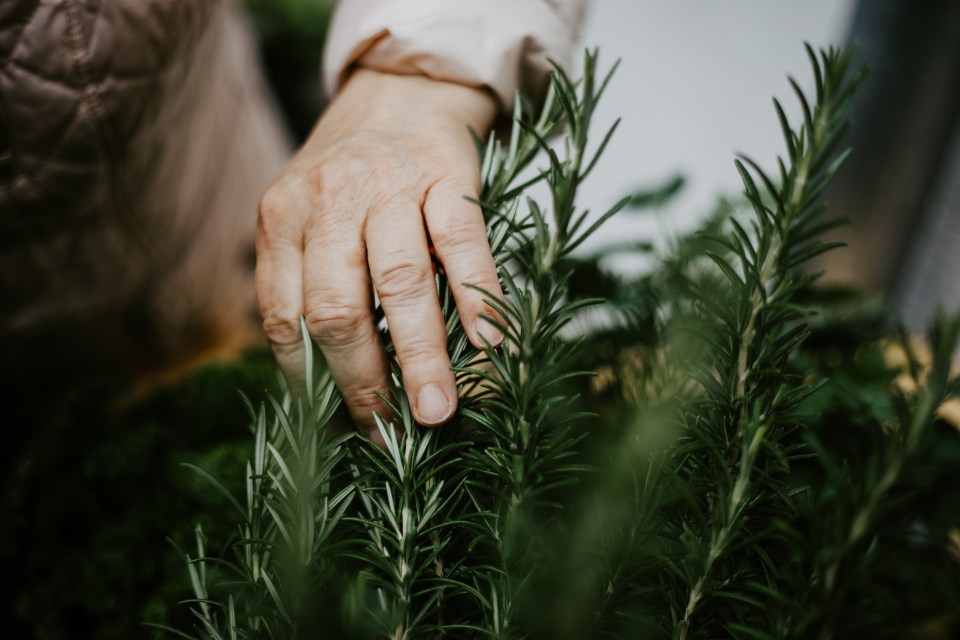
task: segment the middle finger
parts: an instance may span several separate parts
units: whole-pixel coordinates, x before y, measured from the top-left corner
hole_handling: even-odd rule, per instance
[[[404,385],[415,417],[422,425],[433,426],[447,421],[455,409],[457,400],[456,385],[446,348],[446,331],[440,307],[421,211],[415,202],[390,202],[385,209],[368,218],[366,233],[367,252],[371,276],[385,314],[403,374]]]

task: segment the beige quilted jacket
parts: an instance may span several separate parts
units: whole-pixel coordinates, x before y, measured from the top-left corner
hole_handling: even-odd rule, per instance
[[[69,362],[88,369],[127,370],[152,367],[208,347],[256,323],[252,273],[252,242],[258,198],[282,168],[290,147],[263,87],[249,29],[230,0],[0,0],[0,364],[5,370],[28,363]],[[579,0],[343,0],[334,22],[325,59],[327,86],[334,91],[352,64],[398,73],[413,73],[492,89],[507,107],[517,86],[534,94],[542,89],[549,57],[566,57],[580,14]]]

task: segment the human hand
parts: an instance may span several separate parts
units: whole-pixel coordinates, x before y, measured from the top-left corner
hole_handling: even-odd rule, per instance
[[[481,293],[466,283],[502,295],[480,208],[464,199],[478,196],[480,183],[478,159],[467,125],[484,134],[497,112],[493,98],[481,90],[415,76],[396,76],[358,68],[333,101],[302,148],[262,199],[258,224],[256,285],[265,333],[291,386],[302,385],[304,357],[299,318],[304,315],[309,332],[323,353],[350,412],[361,431],[380,440],[371,412],[387,416],[387,405],[375,395],[389,390],[387,359],[374,323],[372,283],[387,318],[414,418],[430,427],[449,420],[457,404],[457,391],[446,348],[446,334],[428,249],[428,235],[446,272],[468,340],[477,347],[502,342],[502,333],[480,315],[496,316]]]

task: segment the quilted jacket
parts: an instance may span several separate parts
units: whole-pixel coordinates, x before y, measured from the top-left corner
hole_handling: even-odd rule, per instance
[[[281,169],[290,147],[263,86],[250,33],[232,0],[0,0],[0,366],[7,370],[53,356],[55,363],[118,370],[145,367],[209,346],[226,333],[255,324],[252,242],[258,198]],[[445,80],[490,88],[507,103],[516,87],[542,87],[550,58],[567,55],[582,0],[342,0],[325,57],[331,91],[354,63],[396,73],[419,73]]]
[[[205,344],[239,317],[253,317],[255,307],[250,264],[256,202],[285,159],[289,148],[263,92],[249,33],[230,2],[222,0],[5,0],[0,5],[0,331],[3,366],[15,366],[54,353],[66,360],[129,370]]]

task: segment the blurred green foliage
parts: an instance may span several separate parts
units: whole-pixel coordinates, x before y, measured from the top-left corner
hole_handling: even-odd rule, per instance
[[[234,363],[213,365],[135,398],[125,382],[105,379],[78,383],[60,395],[18,399],[28,410],[6,428],[27,430],[16,449],[4,451],[0,553],[5,573],[3,601],[10,610],[4,618],[6,638],[133,638],[145,636],[143,620],[176,617],[184,612],[169,607],[189,594],[183,581],[182,558],[167,541],[189,540],[198,517],[211,531],[227,519],[225,506],[179,464],[187,461],[215,470],[223,479],[239,481],[249,442],[245,410],[237,391],[258,399],[276,386],[275,366],[267,350],[255,350]]]
[[[322,49],[334,4],[333,0],[244,0],[244,5],[253,19],[258,31],[266,38],[281,39],[290,47],[305,55],[318,55]]]
[[[269,85],[280,106],[289,129],[296,141],[305,139],[319,116],[324,103],[320,74],[322,53],[334,3],[330,0],[245,0],[245,6],[259,37],[260,56]]]

